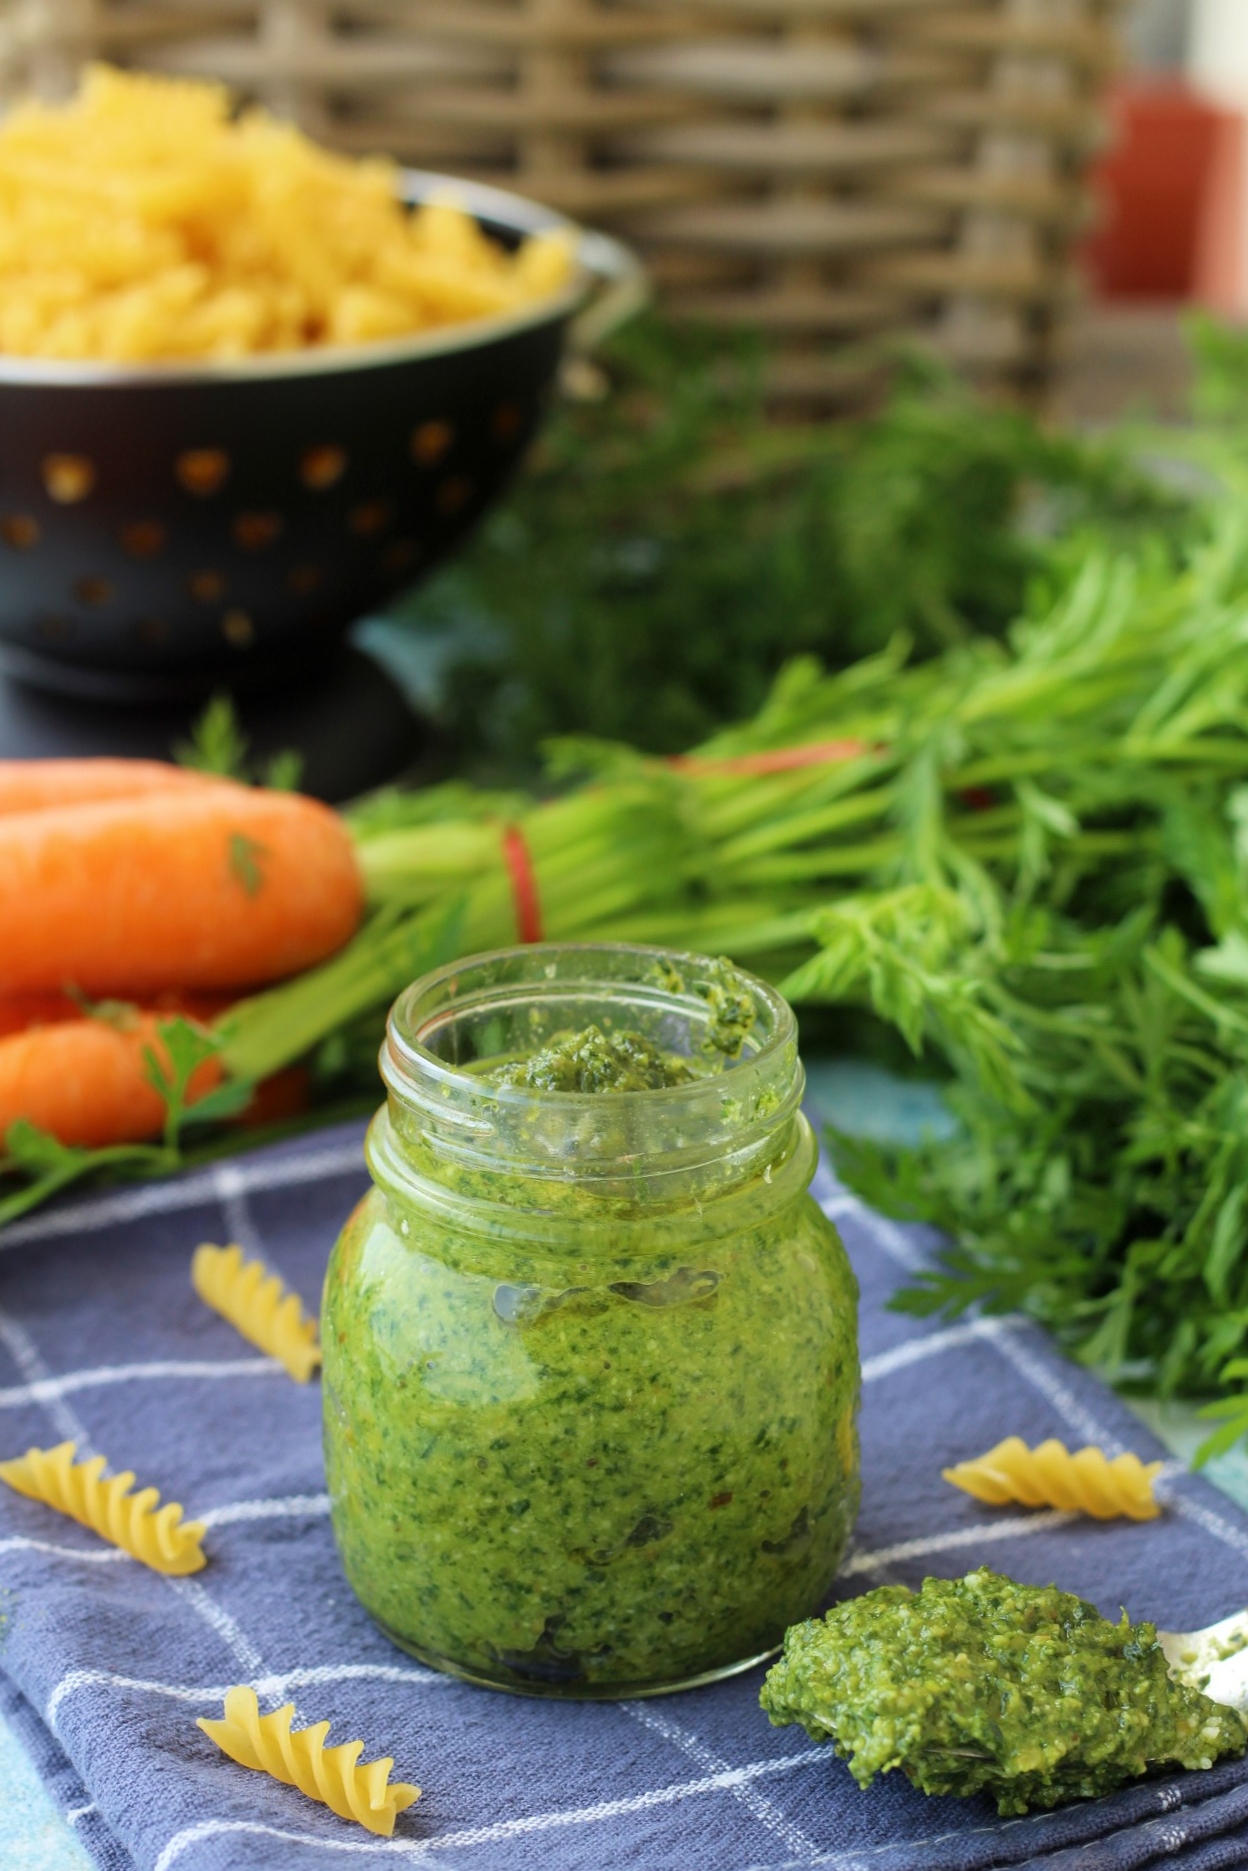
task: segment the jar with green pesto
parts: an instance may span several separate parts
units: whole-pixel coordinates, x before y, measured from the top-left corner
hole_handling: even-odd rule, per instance
[[[347,1578],[366,1609],[396,1643],[429,1664],[486,1685],[533,1694],[627,1697],[708,1682],[766,1659],[830,1589],[858,1507],[856,1285],[837,1233],[808,1193],[817,1149],[799,1104],[804,1086],[792,1010],[770,986],[719,961],[632,946],[537,945],[464,961],[418,981],[393,1007],[381,1061],[389,1098],[369,1129],[368,1158],[374,1186],[347,1222],[328,1266],[323,1311],[325,1455],[333,1524]]]

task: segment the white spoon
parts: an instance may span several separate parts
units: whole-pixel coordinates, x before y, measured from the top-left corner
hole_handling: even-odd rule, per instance
[[[1243,1717],[1248,1718],[1248,1612],[1246,1608],[1206,1628],[1186,1633],[1157,1632],[1173,1678],[1201,1691],[1213,1701],[1236,1709]]]

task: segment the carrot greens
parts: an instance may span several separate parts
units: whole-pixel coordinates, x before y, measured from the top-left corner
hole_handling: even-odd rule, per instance
[[[945,1227],[954,1246],[901,1302],[916,1311],[1025,1308],[1116,1379],[1167,1393],[1214,1393],[1248,1350],[1248,613],[1248,522],[1229,498],[1179,565],[1143,547],[1093,552],[1037,593],[1005,643],[983,637],[916,664],[902,644],[833,673],[806,659],[789,665],[754,720],[722,730],[675,763],[583,739],[553,748],[553,773],[580,788],[522,811],[549,934],[652,941],[724,952],[771,977],[804,1009],[864,1010],[940,1071],[961,1126],[954,1140],[901,1151],[836,1138],[842,1173],[877,1206]],[[447,795],[448,818],[392,828],[365,813],[356,828],[363,872],[390,933],[357,938],[357,955],[432,925],[437,903],[457,903],[460,920],[445,939],[465,949],[516,939],[515,909],[495,819]],[[280,1064],[284,1004],[304,994],[300,983],[266,993],[263,1055],[246,1002],[229,1017],[226,1056]],[[302,1049],[377,992],[376,1022],[405,965],[397,951],[384,995],[382,966],[342,1000],[303,1002]],[[356,965],[351,947],[327,964],[324,978],[346,983]],[[449,879],[446,852],[456,847],[463,867]]]
[[[232,698],[223,691],[212,696],[192,725],[187,740],[176,743],[172,751],[177,764],[193,772],[245,782],[254,781],[278,791],[297,791],[303,770],[303,756],[295,749],[282,749],[260,763],[251,758],[250,741],[241,724]]]
[[[647,942],[725,955],[775,981],[822,1034],[905,1048],[942,1082],[957,1134],[905,1150],[834,1137],[841,1173],[874,1205],[945,1229],[951,1246],[899,1302],[913,1312],[1024,1309],[1123,1385],[1214,1399],[1212,1449],[1248,1432],[1248,459],[1230,429],[1174,441],[1205,469],[1215,461],[1223,491],[1163,495],[1114,451],[1049,437],[1020,417],[979,413],[946,385],[920,390],[855,438],[761,430],[743,413],[708,461],[704,364],[681,376],[671,409],[640,387],[644,435],[631,435],[623,412],[570,416],[512,518],[550,517],[552,550],[484,543],[466,574],[515,599],[506,689],[520,712],[475,747],[510,775],[516,737],[561,727],[530,787],[480,790],[461,779],[416,793],[388,790],[345,812],[368,906],[363,926],[328,960],[236,1003],[214,1028],[229,1087],[307,1060],[321,1100],[371,1093],[387,1005],[410,979],[445,960],[530,937]],[[839,583],[836,615],[867,652],[836,668],[849,638],[812,626],[795,565],[831,564],[848,534],[805,532],[782,501],[818,463],[822,515],[867,503],[852,586]],[[62,1156],[17,1128],[4,1167],[21,1180],[0,1221],[95,1166],[140,1174],[167,1168],[184,1124],[171,1079],[165,1143]],[[738,634],[733,555],[757,524],[788,569],[768,597],[746,587],[759,635]],[[574,481],[589,459],[585,539],[618,496],[619,529],[602,533],[600,560],[573,543]],[[715,537],[725,552],[685,638],[677,601]],[[664,562],[684,566],[613,609],[661,521]],[[1050,504],[1047,536],[1017,526],[1032,479]],[[712,613],[722,615],[721,668],[698,675]],[[1248,361],[1218,341],[1223,401]],[[957,432],[967,476],[932,492]],[[831,658],[778,653],[818,641]],[[665,689],[658,643],[675,671]]]
[[[466,553],[407,602],[412,626],[438,654],[441,721],[463,771],[531,775],[535,746],[552,735],[590,732],[661,753],[678,752],[760,706],[780,666],[800,652],[850,664],[905,632],[923,657],[983,634],[1002,635],[1023,607],[1030,582],[1085,540],[1182,542],[1193,528],[1193,500],[1139,467],[1119,438],[1087,439],[980,400],[954,377],[915,357],[899,361],[894,392],[879,411],[836,423],[769,423],[762,387],[765,361],[759,344],[675,329],[649,317],[620,332],[602,361],[612,394],[559,409],[511,499],[488,519]]]

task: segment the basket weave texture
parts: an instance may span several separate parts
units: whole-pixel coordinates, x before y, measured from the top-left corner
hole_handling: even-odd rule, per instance
[[[309,0],[0,0],[0,98],[26,88],[64,92],[87,57],[225,79],[334,145],[501,183],[631,238],[647,257],[662,298],[674,312],[761,325],[783,341],[777,390],[832,396],[854,376],[837,364],[837,346],[878,332],[917,331],[976,373],[1029,386],[1043,380],[1071,291],[1070,250],[1088,215],[1083,173],[1099,137],[1098,92],[1117,59],[1114,0]]]

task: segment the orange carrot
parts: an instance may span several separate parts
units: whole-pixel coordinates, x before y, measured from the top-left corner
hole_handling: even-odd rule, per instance
[[[68,995],[57,993],[46,993],[0,997],[0,1039],[29,1029],[73,1020],[82,1017],[82,1011]]]
[[[5,1132],[16,1121],[24,1118],[67,1144],[95,1147],[143,1140],[159,1135],[165,1119],[165,1103],[145,1076],[144,1047],[164,1051],[157,1031],[160,1015],[141,1015],[124,1028],[94,1019],[78,1019],[35,1028],[0,1039],[0,1156]],[[191,1076],[188,1104],[203,1096],[222,1080],[220,1062],[210,1057]]]
[[[75,988],[89,995],[135,999],[165,989],[228,989],[261,984],[303,970],[348,941],[362,914],[363,894],[351,838],[331,809],[301,796],[222,784],[0,816],[0,994],[17,995]]]
[[[87,1018],[91,1010],[89,1005],[65,993],[48,993],[0,996],[0,1038],[32,1028]],[[164,1018],[180,1013],[208,1026],[232,1004],[234,996],[206,993],[190,994],[168,990],[155,995],[145,996],[142,1011],[157,1014]]]
[[[230,781],[158,761],[94,758],[84,759],[0,760],[0,814],[60,807],[92,801],[167,792],[183,792],[192,787],[231,785]]]

